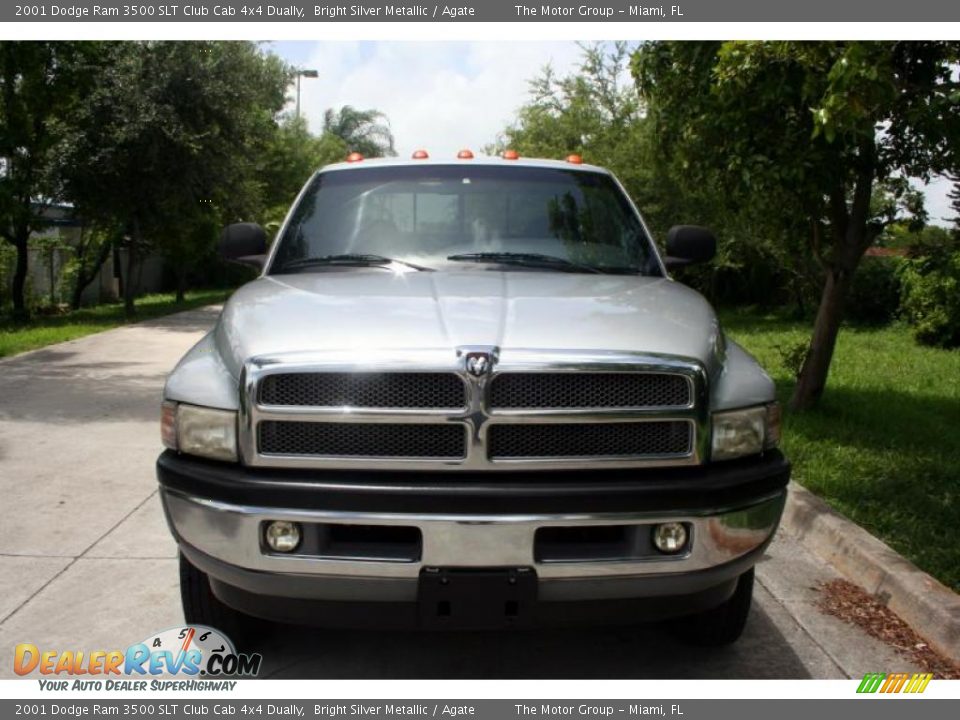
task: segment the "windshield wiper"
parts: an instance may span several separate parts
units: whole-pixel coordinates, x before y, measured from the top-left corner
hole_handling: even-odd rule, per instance
[[[473,253],[456,254],[447,257],[448,261],[460,262],[497,263],[532,267],[551,268],[568,272],[584,272],[604,274],[604,270],[588,265],[581,264],[564,258],[536,253],[502,252],[479,252]]]
[[[405,261],[374,254],[335,254],[324,256],[303,258],[287,262],[277,268],[276,272],[319,266],[335,266],[382,267],[393,264],[399,264],[418,271],[433,271],[433,269]]]

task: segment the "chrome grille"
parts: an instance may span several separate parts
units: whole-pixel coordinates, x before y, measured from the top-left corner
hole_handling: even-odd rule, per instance
[[[450,373],[422,373],[316,372],[302,373],[298,372],[268,375],[261,382],[258,399],[264,405],[287,406],[391,408],[457,409],[466,407],[466,386],[457,375]]]
[[[500,373],[492,379],[489,394],[490,409],[565,408],[606,408],[687,407],[692,404],[692,388],[688,378],[678,374],[614,372],[594,373],[566,372],[562,373]]]
[[[707,376],[701,364],[687,359],[611,351],[508,350],[485,346],[460,346],[452,353],[448,347],[359,353],[341,350],[294,352],[247,360],[242,374],[238,439],[244,463],[252,466],[317,469],[507,471],[512,469],[631,468],[695,465],[704,462],[709,423]],[[469,359],[483,355],[489,361],[484,371],[469,365]]]
[[[460,424],[335,423],[291,421],[262,421],[259,425],[259,451],[267,455],[283,455],[333,457],[462,458],[466,453],[466,429]]]
[[[648,421],[646,422],[534,424],[495,424],[489,427],[489,455],[490,459],[606,457],[629,458],[680,456],[690,453],[692,448],[692,423],[685,421]]]

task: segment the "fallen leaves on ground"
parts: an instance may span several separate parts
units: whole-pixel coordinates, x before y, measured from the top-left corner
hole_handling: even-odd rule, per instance
[[[876,597],[869,594],[858,586],[846,580],[838,579],[819,584],[820,596],[816,606],[823,612],[859,627],[872,636],[892,647],[899,654],[908,658],[924,671],[932,673],[936,679],[960,679],[960,667],[941,655],[929,646],[927,642]],[[876,671],[886,671],[884,667]]]

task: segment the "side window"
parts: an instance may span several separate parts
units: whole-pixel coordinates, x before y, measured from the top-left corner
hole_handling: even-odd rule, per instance
[[[584,208],[581,221],[585,236],[593,243],[613,245],[627,250],[638,245],[637,240],[642,231],[639,223],[632,213],[622,211],[619,205],[620,198],[617,194],[600,189],[586,188],[584,192]]]

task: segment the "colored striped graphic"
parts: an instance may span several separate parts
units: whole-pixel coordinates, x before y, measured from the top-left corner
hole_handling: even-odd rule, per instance
[[[932,673],[866,673],[856,692],[869,694],[874,693],[923,693],[932,678]]]

